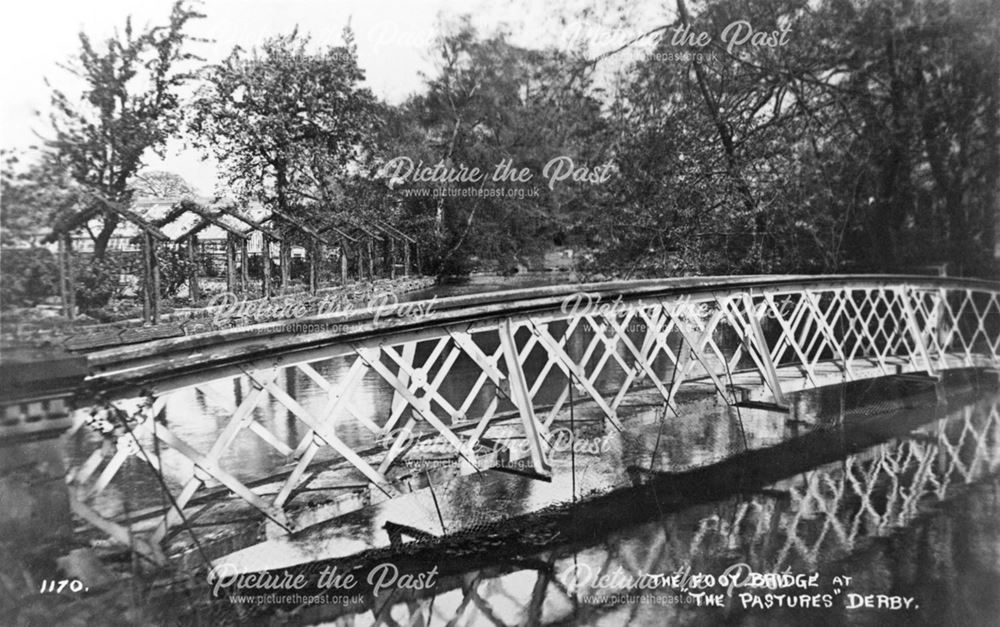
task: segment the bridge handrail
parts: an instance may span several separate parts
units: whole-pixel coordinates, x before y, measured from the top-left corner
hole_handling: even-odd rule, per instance
[[[164,339],[88,353],[88,363],[95,377],[113,371],[127,371],[130,363],[156,361],[173,376],[179,371],[171,368],[170,355],[188,354],[199,349],[216,349],[196,365],[199,370],[211,364],[220,366],[278,352],[283,353],[344,342],[354,342],[380,335],[513,315],[557,310],[569,295],[585,293],[603,300],[620,297],[624,303],[682,295],[699,295],[737,291],[782,289],[792,291],[823,288],[871,289],[902,285],[917,289],[940,289],[1000,292],[1000,281],[919,275],[847,275],[740,275],[638,280],[546,286],[405,302],[415,309],[432,304],[431,313],[415,317],[385,315],[375,322],[373,312],[356,310],[315,315],[210,331],[182,337]],[[332,334],[328,331],[300,333],[294,327],[342,327],[350,330]]]

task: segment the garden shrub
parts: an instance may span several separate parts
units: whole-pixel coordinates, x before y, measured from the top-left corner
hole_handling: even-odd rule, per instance
[[[1,306],[6,309],[35,306],[47,298],[59,295],[59,274],[57,257],[48,249],[40,247],[23,249],[4,249],[0,255],[0,291],[3,295]]]

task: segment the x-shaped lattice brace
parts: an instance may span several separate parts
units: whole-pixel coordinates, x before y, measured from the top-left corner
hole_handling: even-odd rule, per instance
[[[67,476],[69,504],[72,512],[122,546],[130,546],[138,554],[157,564],[166,563],[166,558],[158,544],[133,532],[131,528],[107,518],[86,502],[91,498],[103,492],[113,479],[132,451],[139,446],[133,431],[118,437],[112,457],[106,460],[102,447],[95,450],[79,468],[71,469]],[[89,412],[85,410],[77,410],[72,414],[73,422],[71,427],[63,436],[63,441],[67,442],[88,422]],[[88,482],[98,470],[102,471],[93,484],[87,486]],[[155,458],[150,461],[158,468]]]
[[[532,348],[533,340],[519,350],[515,339],[516,325],[508,319],[502,319],[494,330],[478,332],[497,335],[500,347],[491,355],[486,355],[473,339],[469,329],[455,329],[436,339],[430,355],[420,367],[414,365],[415,346],[405,344],[401,352],[385,344],[374,347],[354,347],[360,358],[392,387],[394,394],[391,416],[383,431],[393,430],[409,407],[410,415],[393,441],[380,467],[384,471],[402,454],[419,418],[430,424],[472,470],[480,470],[475,461],[475,447],[495,417],[498,403],[495,398],[464,442],[451,426],[467,423],[466,413],[487,380],[492,381],[497,390],[509,390],[510,399],[519,415],[535,472],[545,477],[552,473],[548,460],[548,430],[535,415],[533,399],[522,366]],[[461,355],[467,356],[481,371],[458,408],[444,397],[440,389]],[[435,414],[432,403],[442,408],[448,416],[450,425]],[[385,354],[397,369],[395,373],[381,361],[380,354]],[[446,349],[450,350],[438,366],[438,361]],[[437,365],[436,375],[431,379],[430,371]],[[500,357],[505,367],[501,370]]]
[[[623,428],[617,416],[617,409],[637,382],[648,380],[675,414],[677,410],[673,400],[677,388],[683,381],[683,377],[674,377],[674,389],[669,389],[654,370],[654,365],[661,352],[665,354],[675,368],[686,367],[685,374],[690,367],[690,362],[681,367],[679,358],[668,344],[669,333],[675,329],[686,332],[677,312],[671,311],[662,303],[630,302],[613,312],[584,313],[569,319],[567,328],[558,340],[551,332],[550,325],[553,320],[532,322],[534,335],[546,350],[549,357],[532,393],[538,387],[551,366],[558,367],[571,379],[550,411],[546,424],[550,424],[556,414],[566,402],[572,383],[576,383],[595,403],[614,426]],[[597,388],[596,382],[610,362],[615,362],[626,376],[610,403]],[[581,330],[582,322],[590,329],[590,339],[580,358],[572,357],[566,347],[570,337]],[[638,319],[644,323],[645,331],[641,342],[638,346],[628,334],[631,323]],[[703,351],[706,344],[711,343],[714,326],[695,341]],[[619,353],[619,346],[625,349],[627,357]],[[587,370],[596,353],[596,363]],[[705,367],[706,372],[713,376],[712,368]]]
[[[825,351],[829,351],[847,380],[853,378],[843,352],[843,348],[837,341],[825,313],[821,309],[819,296],[813,290],[804,290],[798,293],[780,294],[764,293],[760,316],[769,315],[778,325],[781,332],[771,351],[771,359],[773,364],[783,364],[785,355],[791,353],[794,358],[792,363],[798,363],[803,373],[812,386],[819,386],[816,369]],[[829,298],[828,311],[833,309],[837,299]],[[785,305],[793,304],[790,310]]]
[[[567,342],[557,340],[551,333],[548,324],[531,322],[532,331],[538,342],[546,349],[549,360],[554,360],[561,369],[571,375],[574,382],[584,389],[613,425],[620,430],[622,426],[615,411],[596,388],[596,382],[608,360],[613,354],[617,356],[615,348],[618,338],[608,338],[605,334],[603,326],[598,323],[593,316],[586,315],[582,317],[594,331],[591,341],[579,362],[571,357],[565,347]],[[599,356],[598,361],[590,374],[586,373],[586,366],[597,346],[603,346],[604,350]],[[568,338],[568,332],[563,339]]]
[[[252,412],[260,399],[259,390],[252,390],[236,410],[208,453],[202,454],[154,419],[162,411],[166,401],[165,397],[156,398],[133,415],[137,420],[135,425],[119,438],[114,452],[90,489],[78,490],[77,509],[88,521],[105,530],[119,542],[124,534],[134,540],[135,536],[122,526],[105,519],[98,522],[99,514],[85,505],[84,501],[104,491],[118,473],[128,457],[135,455],[146,461],[155,472],[162,472],[162,465],[160,459],[142,447],[141,440],[146,438],[158,440],[172,448],[191,464],[191,476],[184,483],[180,494],[173,499],[171,506],[163,520],[149,537],[149,546],[157,548],[170,527],[184,519],[181,512],[207,480],[214,479],[275,522],[286,528],[291,528],[283,512],[255,493],[219,464],[220,457],[242,429],[263,430],[262,426],[253,419]],[[103,461],[103,452],[98,449],[71,478],[73,484],[81,488],[98,469]],[[278,439],[268,433],[264,440],[277,443]],[[162,553],[156,556],[161,562]]]
[[[141,448],[136,438],[148,437],[157,439],[171,448],[191,464],[191,477],[181,480],[183,487],[173,500],[167,514],[151,535],[152,543],[157,544],[182,520],[192,521],[197,514],[184,516],[183,511],[208,480],[213,479],[286,530],[293,528],[281,508],[320,446],[327,445],[334,449],[359,470],[374,484],[391,494],[396,493],[388,481],[335,434],[332,418],[345,403],[347,396],[346,391],[364,370],[362,363],[354,366],[339,390],[328,384],[329,401],[319,417],[313,416],[276,384],[277,369],[245,372],[253,387],[235,410],[208,452],[203,454],[176,435],[168,428],[148,419],[140,421],[128,436],[135,442],[132,448],[120,445],[87,495],[91,496],[100,492],[110,483],[128,456],[137,453],[134,449]],[[272,502],[250,489],[220,465],[219,460],[243,429],[250,430],[285,456],[300,455],[298,463]],[[268,394],[311,428],[295,452],[254,419],[253,412]],[[102,452],[97,451],[75,476],[77,482],[84,483],[100,465]],[[149,417],[157,415],[165,405],[166,395],[158,397],[146,412]],[[295,366],[315,379],[322,379],[307,363]],[[158,472],[161,465],[156,457],[143,455]],[[208,396],[212,395],[208,387],[199,388]]]
[[[692,318],[699,318],[698,309],[690,296],[682,296],[668,301],[663,299],[659,300],[664,315],[668,316],[684,342],[684,353],[676,354],[669,349],[666,336],[660,333],[654,341],[673,362],[674,372],[671,376],[672,384],[668,391],[669,398],[674,399],[683,383],[689,380],[692,368],[696,363],[700,365],[715,387],[721,398],[729,405],[733,402],[727,386],[720,379],[712,360],[723,364],[727,363],[723,353],[714,340],[714,335],[725,314],[719,309],[715,309],[707,318],[699,331],[691,321]],[[699,305],[706,303],[702,301]]]
[[[974,350],[980,336],[990,349],[990,360],[994,367],[1000,366],[1000,333],[991,340],[989,332],[985,325],[986,319],[992,314],[1000,317],[1000,293],[967,289],[963,291],[957,290],[949,290],[949,295],[956,294],[961,300],[957,313],[952,307],[949,298],[943,298],[941,302],[943,311],[947,313],[952,323],[945,346],[959,345],[965,362],[970,367],[975,365]],[[963,326],[967,329],[973,325],[972,331],[963,330]],[[979,301],[985,301],[985,305],[977,302],[977,296]]]
[[[751,294],[745,293],[737,297],[724,298],[719,301],[720,308],[730,325],[737,331],[742,345],[755,364],[762,379],[770,390],[776,403],[783,406],[787,403],[778,378],[777,371],[760,323],[760,319],[767,305],[767,301],[762,301],[759,307],[754,305]]]
[[[914,304],[920,304],[919,297],[912,288],[903,286],[896,289],[897,298],[902,305],[905,316],[905,321],[913,346],[910,350],[910,363],[916,365],[915,354],[917,352],[924,363],[924,368],[928,375],[937,377],[930,355],[926,334],[918,322],[915,312]]]
[[[891,290],[887,291],[884,287],[853,289],[845,296],[845,320],[849,325],[848,331],[853,332],[856,338],[853,348],[847,356],[848,362],[853,361],[860,351],[862,356],[871,355],[883,375],[891,375],[886,358],[891,355],[892,343],[887,328],[891,328],[895,336],[895,320],[890,320],[891,304],[887,294],[895,294]],[[860,304],[855,295],[859,292],[863,294]],[[879,307],[884,307],[885,311],[879,315]],[[871,331],[874,322],[877,330]],[[880,334],[885,341],[877,340]],[[867,351],[862,352],[865,346],[867,341]]]
[[[614,321],[608,321],[634,358],[635,366],[628,369],[626,377],[612,403],[612,408],[616,409],[631,390],[634,383],[647,379],[651,381],[663,398],[668,407],[677,415],[677,409],[673,397],[673,391],[665,387],[663,383],[654,371],[653,367],[661,352],[666,356],[675,370],[679,367],[680,356],[670,349],[668,341],[671,331],[676,328],[680,328],[681,324],[676,317],[669,315],[661,303],[646,305],[641,304],[630,310],[623,323],[618,324]],[[643,321],[645,329],[641,347],[637,347],[627,335],[626,331],[635,315]]]
[[[927,289],[913,288],[909,290],[913,300],[912,305],[916,326],[919,330],[929,355],[936,356],[936,368],[947,368],[947,348],[951,341],[950,337],[954,330],[947,329],[944,319],[945,306],[947,298],[945,289]]]

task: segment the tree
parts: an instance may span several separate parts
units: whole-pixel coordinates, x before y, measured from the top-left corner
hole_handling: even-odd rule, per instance
[[[166,198],[189,199],[195,197],[195,191],[188,182],[178,175],[170,172],[153,170],[148,170],[136,174],[131,182],[130,187],[135,196],[150,198]]]
[[[0,244],[6,246],[33,243],[41,230],[51,226],[53,221],[71,214],[77,205],[73,182],[45,155],[32,155],[26,162],[22,155],[5,151],[0,157],[4,162],[0,177],[0,196],[3,200],[3,208],[0,212]]]
[[[370,92],[359,85],[365,77],[358,64],[352,33],[345,29],[345,46],[310,51],[308,38],[293,33],[268,39],[257,50],[235,49],[223,62],[208,69],[194,101],[190,127],[203,148],[212,152],[224,168],[226,181],[244,198],[258,200],[284,212],[302,215],[308,207],[330,203],[335,181],[347,175],[350,166],[365,160],[373,133],[375,101]]]
[[[37,305],[46,298],[58,294],[59,269],[55,257],[48,249],[37,247],[25,249],[11,249],[4,252],[0,266],[0,306],[4,309]]]
[[[94,236],[94,257],[103,258],[109,240],[119,222],[118,215],[107,208],[103,200],[127,204],[131,199],[130,181],[141,168],[147,150],[162,151],[168,138],[178,130],[180,121],[180,101],[177,89],[192,75],[181,67],[199,58],[184,49],[193,38],[184,31],[191,20],[204,17],[188,7],[185,0],[176,0],[167,24],[135,32],[130,19],[126,20],[124,30],[98,46],[84,32],[79,35],[81,47],[75,62],[64,67],[85,85],[78,99],[58,89],[53,89],[51,121],[54,135],[45,142],[50,157],[79,186],[98,195],[83,198],[85,208],[75,216],[74,224],[80,224],[96,217],[103,225]]]
[[[677,18],[646,31],[657,34],[656,55],[636,63],[621,75],[624,88],[607,109],[617,137],[613,148],[620,173],[614,202],[589,225],[606,264],[623,263],[647,274],[857,270],[899,271],[930,263],[951,262],[953,271],[986,275],[995,271],[997,181],[1000,176],[1000,67],[997,63],[1000,15],[987,0],[896,0],[803,2],[799,0],[713,0],[688,7],[678,0]],[[788,28],[790,35],[781,46],[727,45],[721,34],[739,19],[768,34]],[[683,26],[709,35],[708,45],[677,44],[672,33]]]
[[[542,171],[551,158],[563,156],[595,166],[604,156],[601,138],[604,128],[599,102],[590,94],[587,75],[567,76],[571,66],[569,57],[555,50],[532,50],[512,45],[503,31],[481,38],[467,16],[446,27],[433,48],[438,68],[427,80],[427,93],[413,98],[397,110],[397,121],[402,121],[397,139],[386,142],[386,158],[405,156],[414,161],[454,168],[464,165],[486,171],[488,180],[502,161],[531,172],[531,182],[522,185],[487,180],[482,186],[513,192],[502,197],[496,194],[433,198],[401,194],[398,198],[405,211],[424,224],[433,223],[432,240],[439,248],[437,258],[440,273],[463,273],[472,256],[510,270],[526,254],[538,254],[570,228],[570,221],[560,217],[589,204],[592,190],[566,183],[552,190],[543,182]]]

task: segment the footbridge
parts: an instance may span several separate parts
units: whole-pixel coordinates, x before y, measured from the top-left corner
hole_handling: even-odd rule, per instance
[[[292,533],[375,500],[390,500],[426,485],[415,481],[411,461],[429,456],[452,461],[466,474],[503,466],[545,481],[550,477],[553,424],[584,407],[613,429],[628,430],[620,411],[630,394],[653,395],[668,417],[680,411],[677,399],[683,387],[702,386],[731,406],[783,413],[793,391],[897,374],[933,382],[945,369],[1000,368],[1000,283],[934,277],[841,275],[718,277],[555,286],[398,304],[213,331],[87,354],[87,377],[73,401],[72,427],[66,437],[75,459],[68,478],[73,512],[109,538],[156,561],[193,524],[208,524],[238,515],[260,520],[268,536]],[[121,506],[129,481],[143,475],[159,495],[140,506]],[[271,451],[248,467],[245,444],[248,438]],[[203,414],[204,430],[178,420],[194,407]],[[326,510],[303,503],[324,490]]]

